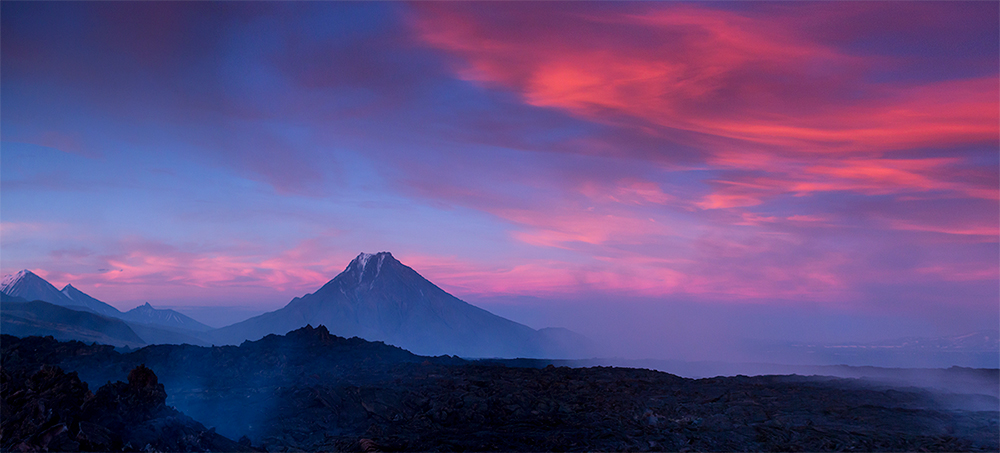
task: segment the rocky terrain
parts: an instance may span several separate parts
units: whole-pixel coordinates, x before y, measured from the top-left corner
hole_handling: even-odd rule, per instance
[[[155,372],[169,397],[164,401],[232,439],[248,436],[241,446],[274,451],[380,450],[647,451],[707,450],[712,451],[902,451],[994,451],[998,449],[1000,402],[991,395],[946,395],[915,388],[891,388],[851,379],[795,376],[773,376],[691,379],[643,369],[603,367],[579,368],[544,366],[544,361],[467,361],[448,356],[422,357],[383,343],[336,337],[323,328],[306,327],[283,336],[272,335],[237,347],[152,346],[122,355],[111,347],[33,337],[25,339],[2,336],[2,366],[7,374],[35,372],[47,365],[77,372],[83,381],[99,383],[143,364]]]
[[[33,374],[22,369],[8,373],[8,369],[0,369],[0,396],[2,400],[0,430],[0,448],[9,451],[250,451],[248,442],[241,445],[218,434],[192,419],[165,405],[166,392],[151,370],[143,366],[136,367],[128,375],[128,382],[110,382],[91,394],[86,383],[80,381],[76,373],[66,373],[58,367],[43,366]]]

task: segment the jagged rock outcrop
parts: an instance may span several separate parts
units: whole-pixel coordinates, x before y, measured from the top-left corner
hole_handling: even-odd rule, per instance
[[[141,365],[129,373],[127,382],[108,383],[92,394],[75,372],[66,373],[58,367],[45,365],[33,373],[21,370],[8,373],[7,369],[0,369],[0,416],[0,434],[2,451],[251,451],[247,445],[241,445],[218,434],[192,419],[165,405],[166,393],[153,371]]]

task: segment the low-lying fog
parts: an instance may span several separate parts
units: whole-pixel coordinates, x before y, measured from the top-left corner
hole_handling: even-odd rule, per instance
[[[502,297],[484,298],[464,297],[468,302],[504,317],[535,328],[564,327],[584,335],[592,341],[592,348],[575,358],[603,358],[623,361],[636,360],[669,361],[673,373],[689,377],[700,377],[720,375],[781,373],[780,365],[812,366],[841,365],[904,368],[947,368],[953,366],[984,368],[1000,368],[1000,341],[993,332],[992,342],[979,340],[979,346],[967,344],[949,349],[923,343],[920,348],[902,347],[898,340],[906,338],[936,338],[996,330],[996,319],[973,318],[958,308],[931,318],[924,314],[912,317],[819,307],[814,305],[774,304],[735,304],[632,299],[546,300],[530,297]],[[228,325],[280,307],[270,307],[171,307],[213,327]]]
[[[705,303],[677,301],[635,300],[553,301],[523,297],[474,300],[469,301],[496,314],[533,327],[564,327],[585,335],[594,341],[596,349],[594,356],[628,359],[653,359],[698,362],[742,363],[752,373],[750,364],[839,365],[920,368],[946,368],[951,366],[1000,368],[1000,344],[995,333],[1000,314],[992,319],[972,318],[958,308],[935,317],[932,324],[926,314],[910,318],[898,315],[863,314],[813,306]],[[981,331],[994,331],[984,350],[966,344],[947,350],[922,344],[921,349],[900,346],[897,340],[910,337],[933,338],[967,334]]]

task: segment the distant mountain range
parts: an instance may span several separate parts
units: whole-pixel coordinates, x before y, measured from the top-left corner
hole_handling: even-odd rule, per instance
[[[177,344],[186,343],[202,345],[206,343],[191,333],[208,331],[212,328],[173,310],[152,308],[148,303],[123,313],[114,307],[95,298],[70,285],[66,285],[61,291],[44,279],[28,270],[23,270],[17,273],[4,276],[0,283],[0,292],[3,296],[4,309],[0,312],[5,328],[16,329],[6,333],[18,332],[22,335],[52,335],[56,338],[86,341],[97,341],[118,346],[141,346],[146,344],[163,343]],[[10,304],[16,302],[44,302],[15,306]],[[97,322],[93,316],[101,317],[109,322]],[[91,316],[78,315],[70,312],[84,312]],[[125,334],[122,325],[135,337]]]
[[[27,270],[0,279],[1,315],[4,333],[19,335],[51,335],[60,339],[76,339],[132,347],[145,344],[237,345],[273,334],[280,335],[309,325],[324,326],[335,335],[381,341],[423,355],[453,355],[470,358],[512,357],[563,359],[591,358],[594,347],[586,337],[562,328],[533,329],[469,304],[444,291],[386,252],[358,255],[344,270],[316,291],[291,300],[285,307],[216,330],[173,310],[156,309],[147,303],[124,313],[68,284],[60,291],[44,279]],[[953,365],[990,368],[1000,367],[1000,333],[993,330],[941,337],[914,337],[872,343],[814,344],[777,341],[751,346],[761,362],[896,367],[949,367]],[[98,322],[92,316],[103,317],[115,322]],[[91,316],[75,315],[70,311],[85,312]]]
[[[159,309],[153,308],[148,302],[140,306],[121,314],[121,318],[134,323],[146,324],[156,326],[185,329],[197,332],[201,332],[212,330],[212,328],[174,310],[166,309]]]
[[[83,326],[67,327],[67,319],[82,319],[45,305],[53,304],[66,309],[81,311],[121,321],[145,344],[171,343],[210,344],[239,344],[248,340],[257,340],[269,334],[281,334],[310,325],[323,325],[337,335],[385,342],[423,355],[456,355],[466,357],[522,357],[577,358],[585,356],[591,345],[586,337],[562,328],[533,329],[469,304],[444,291],[386,252],[374,254],[363,253],[349,263],[346,269],[314,293],[295,298],[284,307],[220,329],[213,329],[173,310],[156,309],[147,304],[123,313],[69,285],[60,291],[42,278],[27,270],[4,277],[0,286],[5,309],[1,313],[6,325],[18,325],[19,335],[52,335],[58,338],[94,341],[103,334],[109,344],[133,346],[134,340],[93,330],[100,326],[119,326],[115,322],[104,324],[90,322]],[[17,321],[13,310],[8,316],[7,306],[18,301],[42,301],[50,304],[31,304],[17,307],[22,316]],[[52,334],[61,326],[65,331],[59,336]]]

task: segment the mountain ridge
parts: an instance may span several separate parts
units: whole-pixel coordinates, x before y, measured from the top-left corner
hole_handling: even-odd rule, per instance
[[[212,330],[212,328],[183,314],[171,309],[157,309],[147,302],[146,303],[121,314],[121,318],[127,321],[155,326],[180,328],[196,332],[201,332]]]
[[[116,308],[93,297],[74,287],[68,283],[60,292],[69,299],[79,303],[91,310],[99,314],[121,318],[122,312]]]
[[[38,300],[73,309],[81,308],[101,315],[113,317],[130,322],[163,327],[179,328],[197,332],[212,330],[211,327],[172,309],[156,309],[147,302],[145,304],[124,312],[87,294],[70,284],[65,285],[60,291],[48,281],[26,269],[13,274],[5,275],[0,282],[0,291],[12,297],[19,297],[27,301]]]
[[[174,310],[166,309],[156,309],[147,303],[123,313],[116,308],[89,295],[68,283],[61,291],[43,278],[26,269],[16,273],[5,275],[0,281],[0,302],[4,303],[3,321],[5,326],[20,335],[50,335],[67,340],[99,341],[118,346],[137,346],[145,344],[209,344],[199,338],[199,334],[212,328]],[[9,304],[25,302],[44,302],[44,305],[34,304],[13,306]],[[60,307],[74,313],[55,311],[54,307]],[[76,313],[94,314],[94,319]],[[127,334],[116,323],[126,326]],[[128,335],[139,336],[128,339]]]

